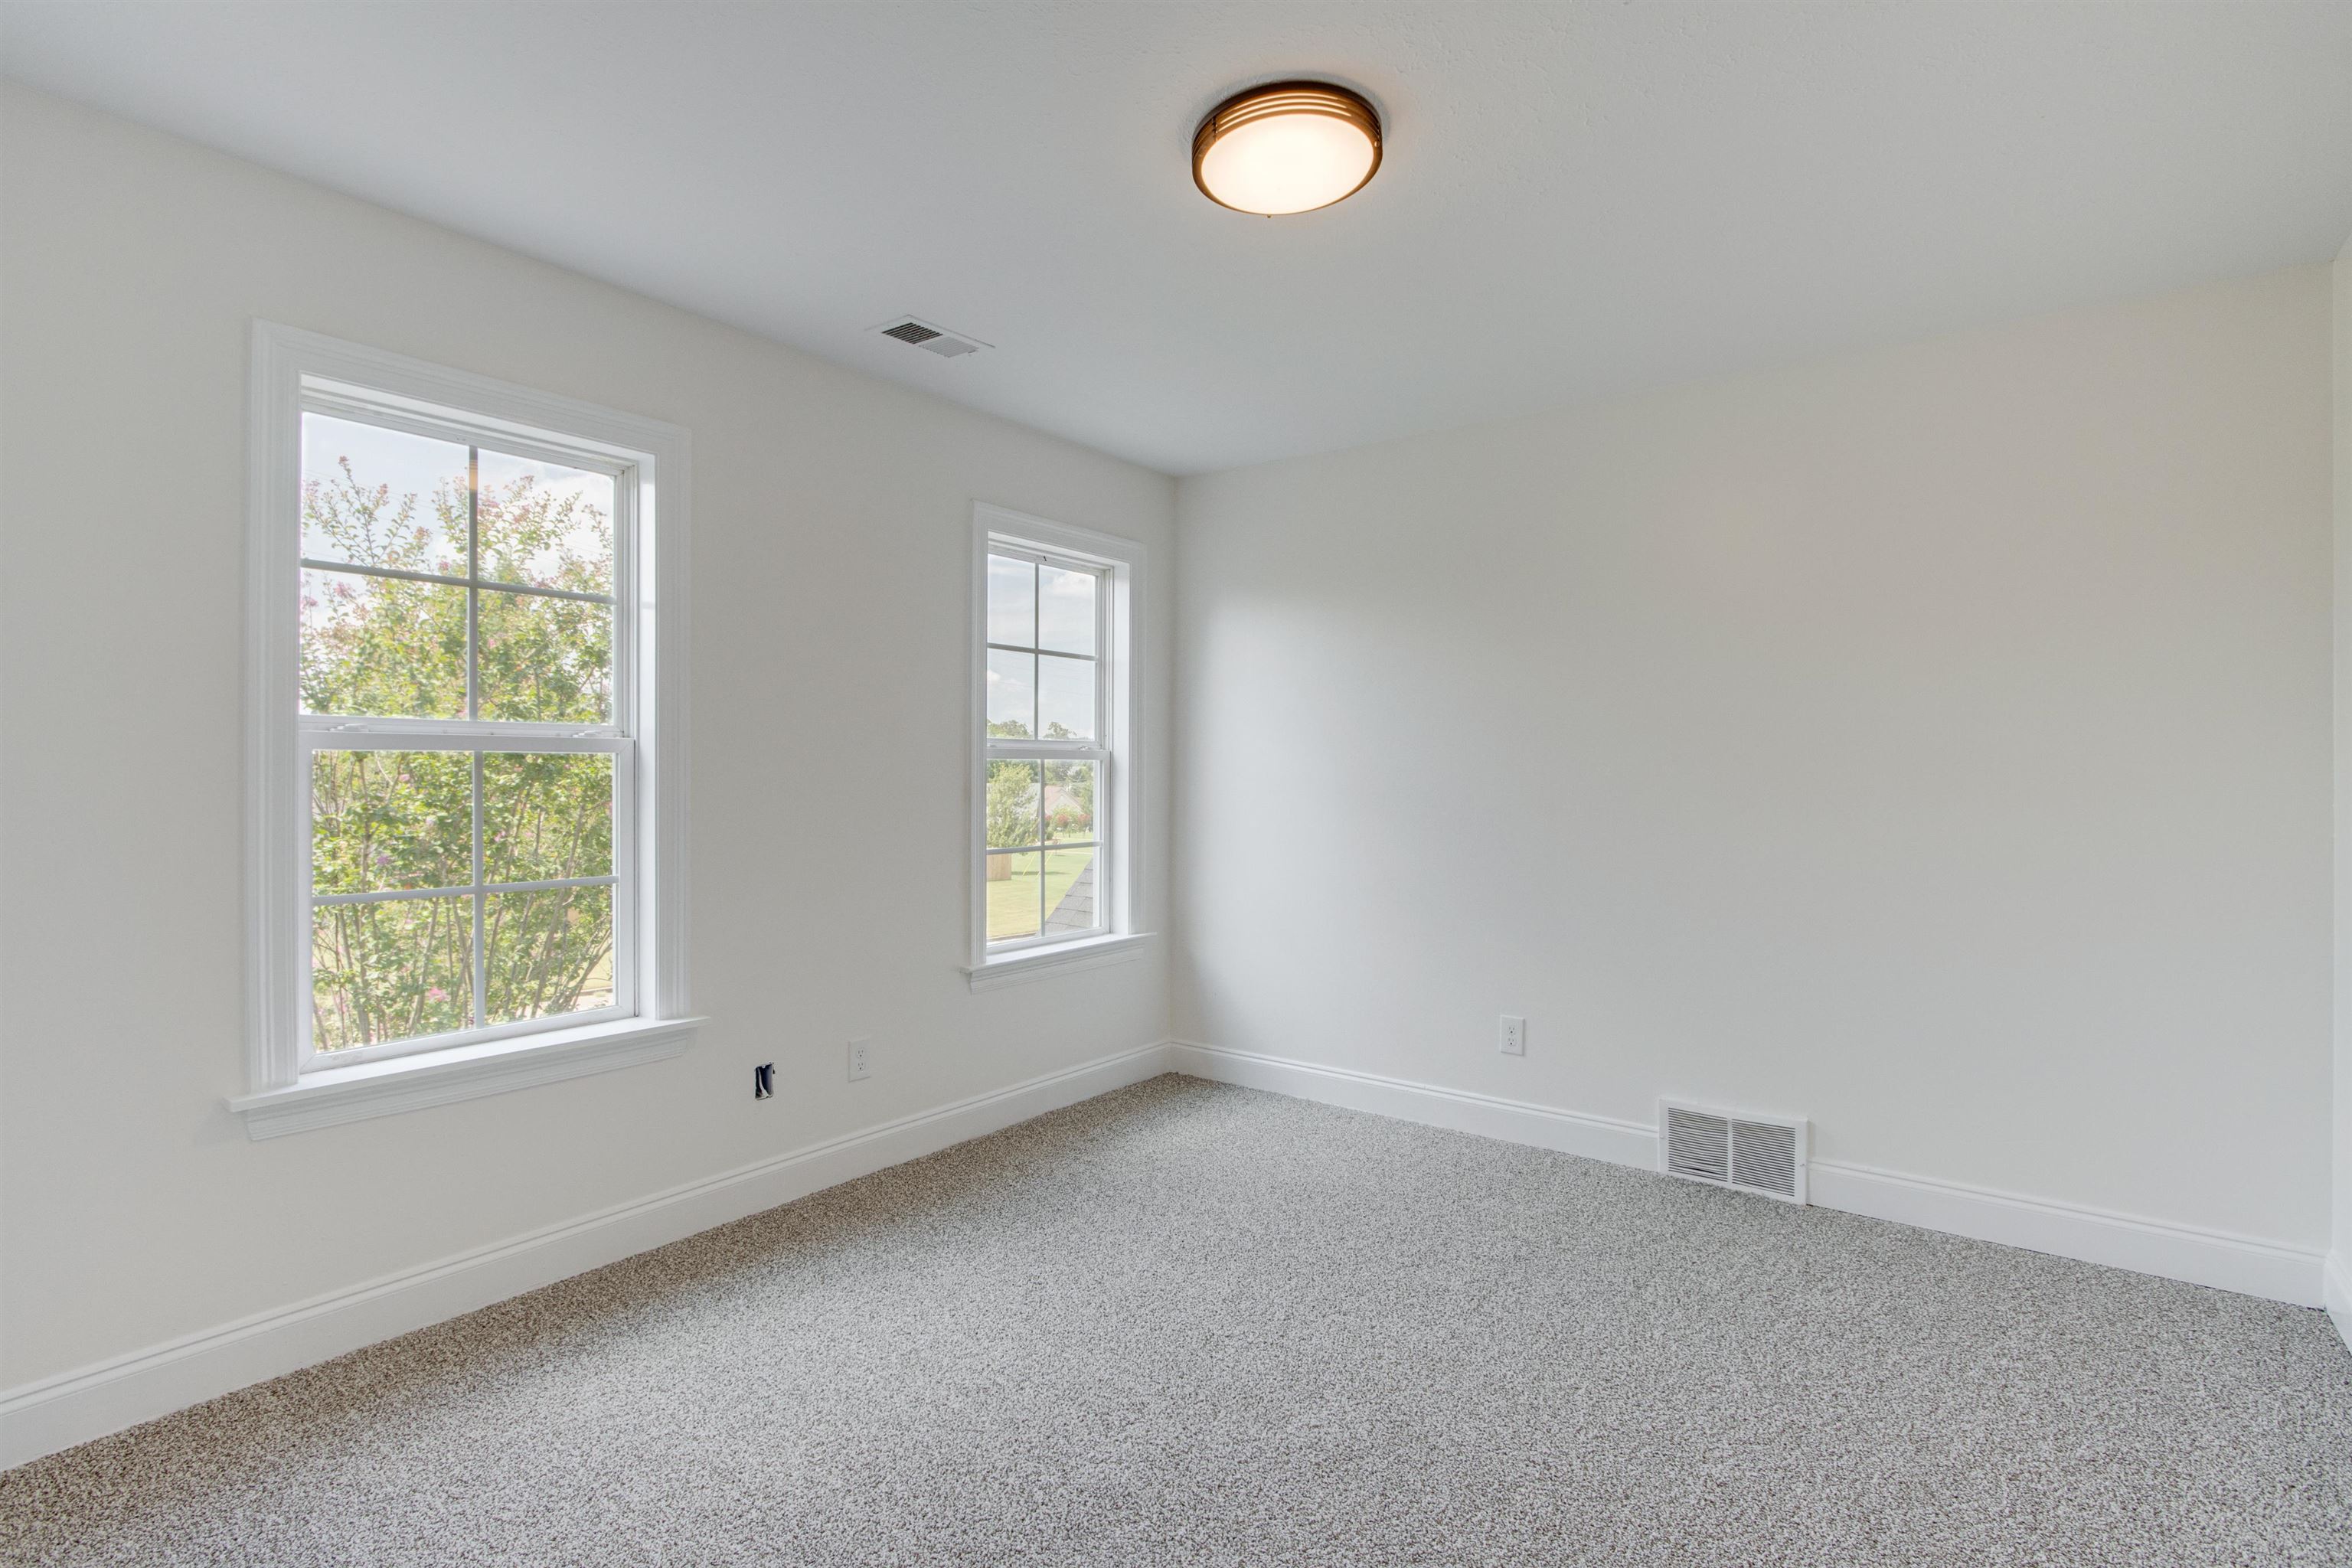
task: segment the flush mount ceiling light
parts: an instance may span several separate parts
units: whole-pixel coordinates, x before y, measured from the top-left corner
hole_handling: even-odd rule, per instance
[[[1194,138],[1192,163],[1195,184],[1213,201],[1237,211],[1267,216],[1304,213],[1340,202],[1366,184],[1381,163],[1382,136],[1379,117],[1368,100],[1349,89],[1321,82],[1291,80],[1248,89],[1223,101],[1201,122]]]

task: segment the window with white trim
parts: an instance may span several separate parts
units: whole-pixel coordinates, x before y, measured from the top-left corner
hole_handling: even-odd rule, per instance
[[[975,966],[981,967],[1129,931],[1129,688],[1128,626],[1137,550],[1130,542],[983,508],[977,542],[978,813],[976,830]]]
[[[683,760],[656,746],[681,746],[683,674],[656,644],[652,578],[682,573],[681,537],[655,549],[657,468],[663,531],[684,529],[683,431],[285,329],[257,328],[254,559],[257,733],[257,1097],[344,1067],[397,1057],[445,1059],[542,1033],[570,1044],[683,1012]],[[673,591],[659,639],[682,658],[682,594]]]

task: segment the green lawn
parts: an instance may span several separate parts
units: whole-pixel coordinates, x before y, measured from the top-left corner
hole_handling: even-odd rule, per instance
[[[992,940],[1034,935],[1039,931],[1040,912],[1036,856],[1011,856],[1014,870],[1009,878],[986,883],[988,936]],[[1095,847],[1045,851],[1045,910],[1055,907],[1097,854]]]

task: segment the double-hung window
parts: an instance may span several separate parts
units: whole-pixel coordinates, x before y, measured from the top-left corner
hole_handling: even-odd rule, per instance
[[[1131,658],[1133,578],[1140,552],[1131,542],[982,507],[976,530],[978,789],[975,861],[974,977],[1015,973],[1025,960],[1100,952],[1132,932]]]
[[[567,1018],[578,1024],[624,1016],[632,1007],[633,923],[625,895],[635,763],[625,627],[615,613],[631,552],[633,472],[623,464],[377,406],[362,398],[312,392],[301,410],[300,734],[310,782],[309,1055],[351,1063]]]
[[[265,327],[257,331],[255,524],[257,894],[255,1100],[278,1112],[305,1087],[382,1100],[388,1079],[338,1070],[399,1058],[513,1081],[516,1048],[551,1042],[579,1071],[606,1064],[615,1044],[644,1057],[652,1023],[681,1013],[682,932],[675,888],[683,779],[658,748],[675,747],[682,693],[651,616],[658,531],[683,528],[683,433],[326,340]]]

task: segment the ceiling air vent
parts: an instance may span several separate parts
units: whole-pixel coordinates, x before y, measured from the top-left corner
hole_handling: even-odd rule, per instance
[[[945,358],[952,358],[975,353],[990,345],[913,317],[908,316],[895,319],[874,329],[882,335]]]
[[[1805,1119],[1780,1117],[1660,1100],[1660,1168],[1670,1174],[1798,1204],[1805,1204],[1809,1123]]]

